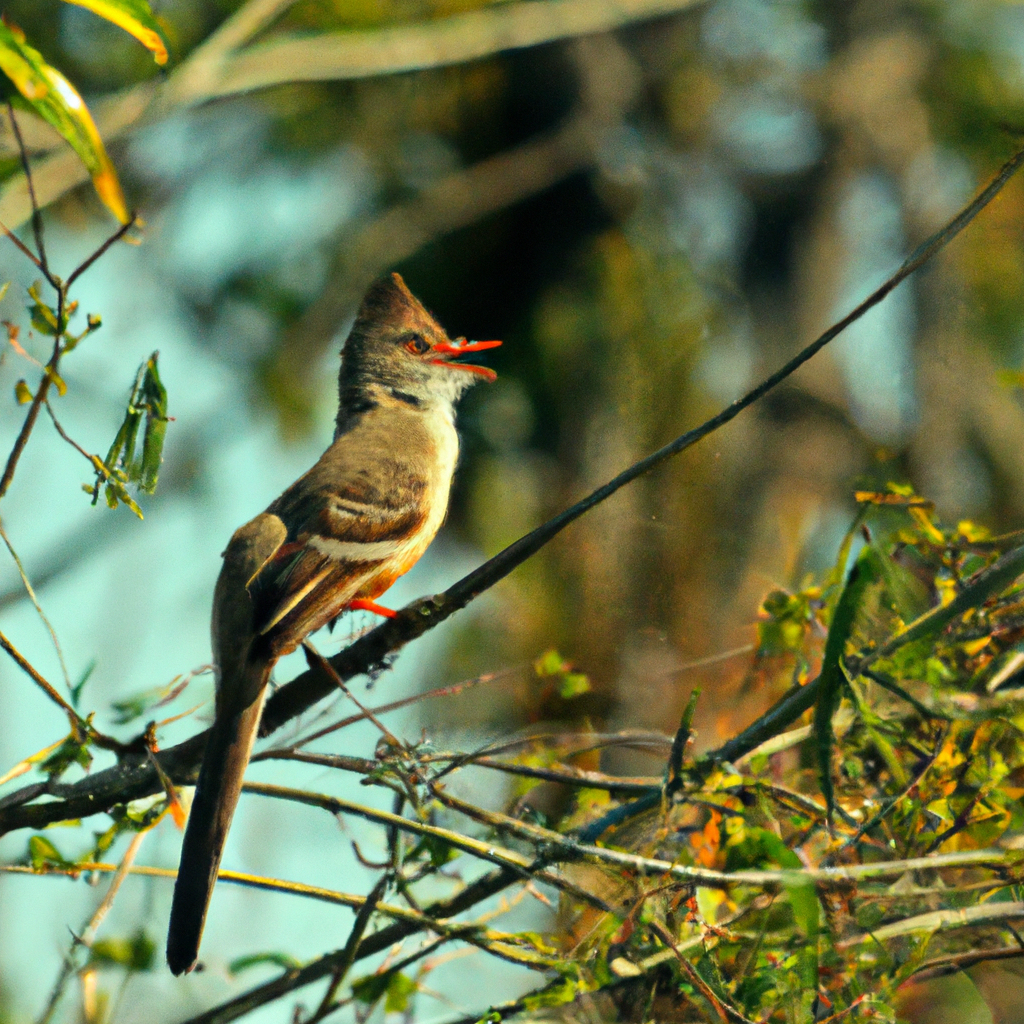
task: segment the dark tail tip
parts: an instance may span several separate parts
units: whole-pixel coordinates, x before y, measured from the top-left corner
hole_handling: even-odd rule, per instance
[[[181,975],[192,971],[197,964],[199,947],[206,913],[205,900],[202,893],[187,892],[188,884],[183,885],[179,874],[179,880],[176,884],[168,933],[166,955],[168,965],[173,975]]]
[[[168,945],[167,956],[167,962],[172,974],[179,976],[191,972],[197,965],[197,955],[190,953],[183,955],[181,950],[173,949]]]

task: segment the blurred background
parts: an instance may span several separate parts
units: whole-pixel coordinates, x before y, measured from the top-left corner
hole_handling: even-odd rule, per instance
[[[69,393],[54,406],[64,428],[89,451],[107,451],[138,365],[157,349],[172,416],[159,490],[135,516],[88,505],[89,466],[41,421],[4,506],[3,522],[60,640],[72,684],[94,664],[82,698],[103,729],[134,736],[110,706],[206,663],[209,600],[226,538],[313,462],[331,437],[338,353],[362,291],[376,275],[395,268],[452,334],[505,340],[490,361],[500,379],[472,390],[460,407],[463,453],[448,523],[427,557],[387,597],[394,606],[441,588],[629,464],[731,402],[863,298],[985,182],[1024,135],[1024,7],[1000,1],[657,0],[481,3],[477,0],[310,0],[273,4],[156,0],[175,47],[166,72],[130,37],[85,10],[50,0],[7,0],[6,14],[88,97],[132,203],[146,220],[140,247],[117,246],[84,277],[74,296],[105,325],[63,364]],[[791,670],[751,671],[760,601],[828,569],[855,514],[853,491],[909,481],[951,522],[970,517],[1000,532],[1021,527],[1024,514],[1024,182],[1019,177],[947,251],[753,410],[589,514],[477,603],[407,650],[371,691],[380,702],[502,668],[502,681],[402,712],[390,727],[450,748],[553,725],[673,732],[693,686],[702,686],[697,746],[712,746],[748,722],[789,684]],[[345,940],[351,914],[221,885],[204,948],[207,974],[175,982],[161,968],[133,979],[115,1020],[177,1020],[252,984],[258,973],[228,976],[230,958],[273,947],[303,958]],[[33,1020],[42,1010],[68,941],[97,899],[82,881],[0,877],[0,1020]],[[361,892],[369,880],[334,821],[253,797],[243,800],[224,865]],[[24,129],[40,171],[48,252],[65,274],[113,228],[74,164],[26,114]],[[0,772],[63,734],[62,716],[7,660],[0,661]],[[440,966],[416,1019],[434,1020],[523,992],[530,977],[477,956]],[[52,642],[8,561],[0,569],[1,628],[50,679],[63,678]],[[108,926],[125,934],[140,924],[162,945],[171,887],[160,880],[130,882]],[[549,697],[530,672],[532,660],[553,647],[591,679],[592,692],[569,703]],[[34,269],[4,242],[0,278],[15,282],[0,308],[36,357],[48,347],[29,335],[23,290]],[[0,364],[0,447],[8,451],[22,419],[12,387],[33,369],[8,349]],[[370,797],[352,781],[259,764],[252,775]],[[144,847],[141,862],[175,864],[180,836],[166,821]],[[961,994],[959,1020],[1016,1020],[990,984],[989,1006]],[[664,754],[610,752],[605,769],[657,774]],[[69,857],[87,848],[100,819],[50,834]],[[369,756],[378,735],[360,726],[321,748]],[[201,673],[162,716],[207,700],[213,681]],[[23,224],[25,208],[13,186],[0,193],[0,221]],[[331,654],[370,620],[354,616],[318,645]],[[209,707],[161,732],[164,745],[195,732]],[[18,161],[5,123],[0,172],[12,177]],[[24,833],[0,840],[5,863],[25,854]],[[516,912],[550,927],[541,904]],[[78,1019],[72,995],[55,1019]],[[257,1019],[284,1020],[282,1006]]]

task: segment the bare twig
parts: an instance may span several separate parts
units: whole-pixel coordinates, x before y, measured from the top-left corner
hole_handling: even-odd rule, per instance
[[[50,274],[44,243],[42,218],[32,178],[27,149],[15,115],[12,100],[8,97],[6,105],[11,126],[17,145],[28,190],[32,212],[32,226],[37,248],[38,259],[33,258],[33,262],[45,273],[50,283],[54,284]]]
[[[325,672],[334,678],[337,686],[344,694],[359,710],[362,716],[372,722],[381,733],[384,739],[394,748],[405,749],[406,745],[393,734],[376,716],[372,710],[364,706],[351,692],[329,663],[316,649],[310,641],[306,640],[302,645],[308,664],[311,668]]]
[[[190,1019],[182,1024],[227,1024],[298,989],[330,975],[343,957],[343,950],[326,954],[294,972],[288,972]],[[499,869],[472,883],[451,899],[437,903],[427,908],[420,921],[447,920],[501,891],[517,880],[517,874],[511,870]],[[357,954],[357,960],[387,949],[402,939],[424,929],[422,922],[397,922],[364,939]]]
[[[2,632],[0,632],[0,646],[31,679],[46,693],[48,697],[62,709],[69,718],[73,730],[84,736],[88,733],[87,725],[74,709],[59,693],[28,661]]]
[[[36,422],[41,407],[46,398],[57,370],[61,354],[61,335],[54,339],[53,349],[25,418],[21,429],[9,455],[4,471],[0,479],[0,500],[6,495],[22,454]],[[58,323],[62,323],[64,300],[63,293],[61,289],[58,293]]]
[[[674,938],[666,927],[656,919],[652,919],[648,925],[672,951],[689,980],[713,1008],[721,1021],[735,1021],[739,1024],[754,1024],[750,1020],[719,996],[700,975],[679,948]]]
[[[118,241],[125,236],[130,229],[136,225],[138,219],[137,214],[132,213],[128,222],[120,226],[89,256],[77,267],[70,274],[64,286],[66,290]]]
[[[42,264],[38,257],[19,239],[16,234],[4,224],[0,224],[0,229],[4,234],[38,269],[42,270]]]
[[[837,948],[844,949],[859,945],[869,944],[918,932],[947,931],[1024,919],[1024,902],[992,902],[973,906],[929,912],[881,926],[868,933],[863,933],[837,943]]]
[[[243,791],[318,807],[333,814],[351,814],[392,828],[441,841],[476,858],[519,872],[521,877],[548,884],[604,911],[610,909],[604,901],[566,879],[540,867],[537,861],[491,842],[477,840],[456,831],[422,823],[396,814],[328,795],[269,784],[246,783]],[[559,838],[558,833],[550,834]]]
[[[16,566],[25,591],[43,624],[49,633],[57,655],[66,686],[71,690],[71,684],[61,645],[54,628],[40,605],[34,589],[25,571],[22,561],[13,546],[0,519],[0,535]]]
[[[355,961],[359,946],[372,917],[388,886],[389,879],[386,874],[373,888],[357,914],[352,929],[344,947],[339,961],[332,974],[331,980],[323,996],[319,1008],[306,1024],[311,1024],[322,1019],[332,1010],[337,992]]]
[[[124,855],[114,874],[105,896],[81,932],[74,937],[71,948],[65,957],[62,966],[43,1012],[38,1019],[38,1024],[48,1024],[61,998],[67,983],[80,967],[76,955],[78,950],[90,948],[100,925],[111,908],[123,882],[131,871],[133,863],[148,829],[134,834]]]
[[[1024,949],[1019,945],[996,949],[977,949],[935,958],[925,961],[915,968],[912,978],[914,982],[922,982],[960,972],[984,962],[1019,959],[1024,956]]]

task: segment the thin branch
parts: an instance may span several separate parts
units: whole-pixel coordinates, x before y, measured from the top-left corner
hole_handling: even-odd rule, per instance
[[[363,705],[351,692],[329,663],[316,649],[310,641],[304,640],[302,646],[309,667],[324,672],[333,677],[337,686],[341,691],[358,709],[363,718],[368,719],[380,732],[387,743],[396,748],[407,750],[406,745],[393,734],[377,717],[372,710]]]
[[[498,846],[494,843],[477,840],[456,831],[426,824],[386,811],[380,810],[329,795],[269,784],[246,783],[242,791],[317,807],[334,814],[351,814],[388,827],[441,841],[458,850],[485,861],[519,872],[521,877],[544,883],[605,911],[610,909],[604,901],[566,879],[541,868],[536,860]]]
[[[4,634],[0,631],[0,646],[31,679],[46,693],[49,698],[61,708],[70,719],[72,729],[84,736],[88,731],[86,724],[74,709],[45,678],[33,667]]]
[[[62,351],[60,334],[55,338],[51,356],[46,366],[20,431],[8,458],[3,474],[0,478],[0,500],[6,495],[22,454],[36,422],[41,407],[46,398],[57,369]],[[58,290],[58,324],[63,320],[63,291]]]
[[[360,943],[373,915],[387,888],[389,879],[386,874],[373,888],[356,916],[351,932],[343,950],[341,959],[334,971],[329,985],[321,1001],[320,1006],[308,1024],[321,1019],[331,1010],[337,992],[355,961]]]
[[[419,693],[369,709],[375,716],[404,708],[429,699],[454,696],[474,686],[506,678],[520,670],[518,666],[483,674],[474,678],[446,686]],[[369,715],[360,713],[344,718],[297,740],[288,747],[286,751],[293,751],[323,737],[366,719]],[[285,750],[272,750],[256,756],[253,760],[276,757]],[[2,597],[0,597],[0,608],[2,608]]]
[[[70,274],[64,287],[65,291],[101,257],[105,254],[108,249],[127,234],[130,229],[137,223],[137,214],[132,213],[128,222],[122,225],[105,240],[99,247],[76,268]]]
[[[0,229],[11,242],[39,269],[42,270],[42,264],[36,255],[4,224],[0,223]]]
[[[79,935],[74,936],[71,948],[66,956],[45,1008],[38,1020],[38,1024],[47,1024],[51,1020],[68,982],[79,968],[76,955],[77,950],[90,948],[100,925],[111,908],[124,880],[131,871],[133,863],[143,840],[148,833],[149,829],[134,833],[120,864],[116,868],[109,887],[103,899]]]
[[[637,462],[580,501],[527,534],[460,580],[443,594],[415,602],[329,660],[340,677],[346,680],[367,670],[444,620],[501,580],[581,516],[630,483],[734,419],[740,413],[775,388],[849,326],[884,299],[892,290],[944,248],[999,192],[1024,162],[1024,147],[1005,163],[991,183],[957,216],[919,247],[892,276],[854,309],[764,381],[710,419]],[[266,704],[260,734],[270,733],[282,723],[310,706],[335,688],[332,680],[323,673],[306,673],[277,691]]]
[[[365,906],[366,897],[346,893],[292,881],[221,869],[216,876],[219,882],[310,899],[359,911]],[[110,863],[88,861],[65,866],[50,866],[40,869],[26,865],[0,865],[0,874],[17,874],[41,877],[50,876],[78,877],[86,873],[111,873],[120,870],[120,866]],[[399,922],[420,925],[425,928],[439,928],[444,935],[457,936],[460,930],[467,930],[475,925],[457,925],[447,928],[442,917],[435,918],[407,908],[377,901],[376,908],[378,912]],[[126,873],[137,876],[174,880],[177,875],[176,869],[134,864]]]
[[[1019,945],[1004,948],[973,950],[934,958],[923,962],[915,968],[912,977],[915,982],[922,982],[960,972],[981,963],[994,961],[1018,959],[1024,956],[1024,949]]]
[[[318,958],[296,971],[286,973],[189,1019],[181,1024],[226,1024],[305,986],[331,975],[343,957],[343,951],[336,951]],[[448,920],[472,906],[499,893],[517,880],[517,873],[501,868],[472,883],[451,899],[437,903],[426,909],[423,916],[431,922],[435,919]],[[387,949],[408,936],[425,929],[422,925],[409,922],[400,922],[377,931],[363,940],[356,958],[361,959]]]
[[[860,945],[870,944],[918,932],[938,932],[1001,923],[1024,919],[1024,902],[993,902],[961,908],[933,911],[891,923],[842,941],[836,944],[840,950]]]
[[[343,682],[384,663],[386,658],[446,619],[507,575],[582,515],[626,485],[724,425],[782,381],[942,249],[990,202],[1024,161],[1024,148],[1007,161],[992,182],[947,225],[930,238],[881,286],[851,312],[753,390],[709,420],[636,463],[579,502],[535,529],[464,577],[441,595],[416,601],[328,660]],[[113,804],[156,792],[159,783],[154,770],[146,763],[131,762],[92,776],[65,801],[11,807],[0,811],[0,835],[14,828],[34,827],[107,809]],[[751,726],[702,760],[705,765],[717,760],[734,760],[778,734],[815,703],[819,682],[814,680],[791,691]],[[308,670],[277,690],[266,703],[259,734],[266,736],[336,690],[335,680],[327,672]],[[204,739],[201,735],[159,755],[165,771],[175,782],[188,779],[201,758]],[[981,576],[995,584],[1024,567],[1024,547],[1006,554]],[[920,619],[882,649],[886,653],[937,626],[934,620],[922,625]],[[14,452],[0,484],[0,498],[6,490],[16,460]],[[962,591],[947,608],[961,614],[966,599]]]
[[[671,950],[690,982],[713,1008],[721,1021],[735,1021],[739,1024],[754,1024],[749,1019],[720,997],[701,976],[685,956],[668,929],[656,918],[648,922],[648,926]]]
[[[0,518],[0,535],[16,566],[24,588],[39,617],[49,633],[57,655],[66,686],[71,690],[72,686],[60,642],[54,628],[42,609],[31,583],[26,573],[22,562],[12,544]]]
[[[634,22],[668,16],[698,5],[699,0],[528,0],[456,15],[441,21],[356,32],[350,31],[307,36],[285,36],[253,47],[229,61],[217,86],[220,96],[266,88],[283,82],[350,79],[400,73],[479,60],[505,51],[527,48],[564,39],[608,32]]]
[[[33,262],[43,271],[50,283],[54,284],[50,273],[44,245],[42,220],[39,205],[35,191],[27,151],[20,127],[15,116],[12,100],[8,96],[7,103],[7,110],[13,133],[15,137],[29,194],[32,210],[32,226],[38,252],[38,259],[33,258]]]

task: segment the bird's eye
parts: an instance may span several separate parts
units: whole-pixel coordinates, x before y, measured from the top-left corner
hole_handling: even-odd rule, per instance
[[[417,334],[412,336],[406,343],[405,347],[410,352],[414,354],[421,355],[427,351],[430,347],[427,341],[421,336]]]

